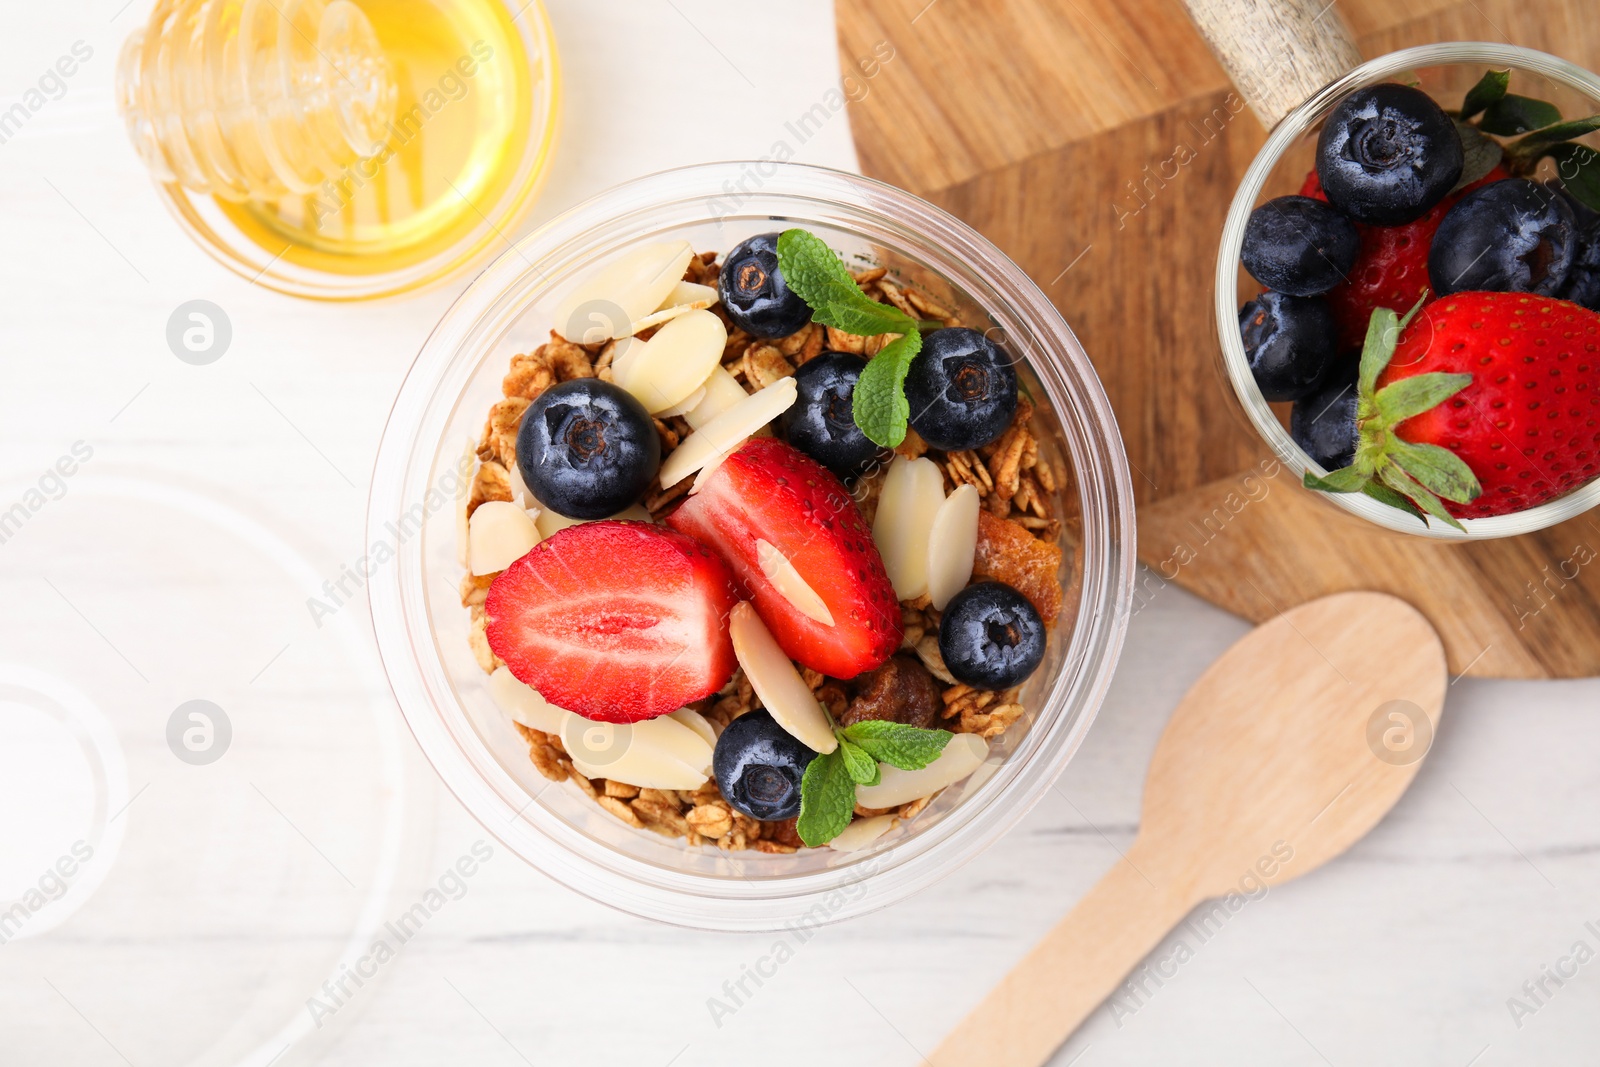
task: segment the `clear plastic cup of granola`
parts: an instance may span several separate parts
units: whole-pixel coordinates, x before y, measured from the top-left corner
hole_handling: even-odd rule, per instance
[[[1123,641],[1131,602],[1135,539],[1129,469],[1108,401],[1077,338],[1035,284],[994,246],[960,221],[908,193],[848,173],[763,162],[703,165],[655,174],[610,190],[558,217],[520,241],[470,286],[433,331],[406,378],[386,427],[373,479],[367,522],[374,562],[370,588],[375,631],[388,676],[404,715],[433,766],[464,805],[507,847],[564,885],[621,910],[668,923],[705,929],[764,930],[847,919],[900,901],[972,858],[1024,815],[1057,778],[1082,741],[1103,699]],[[604,810],[574,785],[543,779],[529,759],[528,744],[494,702],[469,645],[469,620],[459,595],[457,472],[469,441],[476,441],[512,356],[546,341],[557,304],[596,265],[644,241],[687,240],[698,250],[724,253],[746,237],[794,225],[819,234],[855,268],[878,264],[990,334],[1019,359],[1019,377],[1035,404],[1040,454],[1070,476],[1059,480],[1049,505],[1062,520],[1064,605],[1042,665],[1021,691],[1024,717],[992,741],[988,759],[971,777],[941,792],[927,809],[856,853],[817,847],[787,854],[721,850],[632,828]]]
[[[1237,189],[1224,225],[1216,267],[1215,308],[1223,370],[1250,424],[1294,476],[1326,473],[1294,441],[1287,426],[1289,404],[1269,404],[1253,380],[1238,327],[1238,309],[1260,288],[1239,263],[1245,228],[1251,211],[1269,199],[1298,191],[1313,163],[1317,135],[1324,120],[1347,94],[1364,86],[1393,81],[1414,83],[1447,109],[1458,107],[1463,96],[1489,69],[1511,71],[1510,92],[1549,101],[1570,117],[1600,113],[1600,77],[1559,57],[1516,46],[1479,42],[1446,42],[1396,51],[1367,62],[1336,79],[1283,118],[1274,128]],[[1508,514],[1463,521],[1461,531],[1434,519],[1426,523],[1361,493],[1318,493],[1337,513],[1399,533],[1455,541],[1482,540],[1534,532],[1572,518],[1600,504],[1600,478],[1541,505]],[[1545,159],[1534,176],[1541,179],[1558,176],[1554,160]],[[1600,150],[1600,135],[1589,134],[1576,142]]]

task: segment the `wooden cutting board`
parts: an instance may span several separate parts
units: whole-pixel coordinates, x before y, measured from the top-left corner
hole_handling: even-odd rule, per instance
[[[1453,672],[1495,677],[1580,677],[1600,674],[1600,524],[1586,516],[1529,537],[1463,546],[1442,545],[1370,529],[1282,478],[1225,524],[1212,515],[1239,475],[1269,455],[1239,412],[1220,370],[1211,306],[1217,244],[1232,192],[1266,137],[1176,0],[844,0],[836,8],[854,132],[864,172],[928,197],[987,235],[1030,274],[1072,324],[1094,361],[1118,416],[1131,464],[1140,516],[1140,557],[1175,583],[1258,622],[1316,596],[1349,589],[1389,590],[1419,606],[1441,632]],[[1337,0],[1366,57],[1426,42],[1461,39],[1503,41],[1556,53],[1593,69],[1600,68],[1600,25],[1590,0]],[[1209,518],[1216,531],[1199,551],[1177,552]],[[1193,557],[1174,568],[1174,553]]]

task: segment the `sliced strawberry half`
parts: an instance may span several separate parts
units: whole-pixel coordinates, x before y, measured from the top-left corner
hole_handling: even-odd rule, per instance
[[[728,566],[703,544],[683,534],[640,522],[600,521],[571,526],[540,543],[494,579],[487,595],[487,641],[516,678],[536,689],[548,702],[599,722],[634,722],[662,715],[717,692],[731,677],[736,661],[728,629],[728,614],[738,599]]]
[[[726,460],[694,494],[665,519],[668,525],[712,545],[729,563],[759,615],[786,654],[804,666],[834,678],[847,679],[882,665],[901,644],[903,634],[900,607],[869,529],[848,492],[833,474],[791,446],[772,438],[753,438]],[[758,542],[770,544],[823,602],[832,625],[806,614],[767,576]],[[769,567],[774,557],[767,549]]]
[[[1446,214],[1466,193],[1488,183],[1511,177],[1504,167],[1498,165],[1485,176],[1448,195],[1419,219],[1400,226],[1380,226],[1355,223],[1361,239],[1361,252],[1347,280],[1326,294],[1337,323],[1340,344],[1346,348],[1361,349],[1373,310],[1383,306],[1404,315],[1415,304],[1429,286],[1428,259],[1433,237]],[[1307,174],[1299,195],[1327,201],[1315,169]]]

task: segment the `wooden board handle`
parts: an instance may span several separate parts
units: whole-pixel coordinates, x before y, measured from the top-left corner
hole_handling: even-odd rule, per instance
[[[1197,902],[1187,893],[1157,887],[1161,880],[1139,872],[1151,870],[1136,844],[940,1044],[930,1060],[935,1067],[1035,1067],[1046,1062],[1058,1047],[1109,996],[1128,973],[1157,946]]]
[[[1327,0],[1182,0],[1192,19],[1236,87],[1267,129],[1320,89],[1362,62],[1350,30],[1335,5]]]

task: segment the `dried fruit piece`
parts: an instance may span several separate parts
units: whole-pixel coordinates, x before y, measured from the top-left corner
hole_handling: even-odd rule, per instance
[[[791,561],[778,549],[768,541],[758,538],[756,542],[757,560],[763,574],[778,592],[801,613],[827,626],[834,625],[833,615],[823,600],[798,572]]]
[[[473,512],[469,520],[469,553],[471,574],[477,576],[501,572],[524,555],[541,540],[534,520],[516,503],[509,501],[490,501],[482,504]]]
[[[933,608],[942,611],[953,596],[966,586],[972,574],[977,541],[980,501],[976,488],[968,484],[959,486],[941,504],[932,521],[929,537],[928,594]]]
[[[812,692],[749,603],[743,600],[734,607],[729,620],[729,629],[738,661],[763,705],[783,729],[818,753],[831,753],[838,745],[826,715]]]
[[[563,723],[570,713],[547,702],[536,690],[517,679],[506,666],[502,665],[495,669],[489,680],[490,695],[495,704],[518,724],[550,734],[559,734]]]
[[[558,306],[553,316],[553,322],[561,336],[573,342],[591,344],[628,337],[634,333],[633,322],[644,318],[660,306],[682,277],[694,252],[688,241],[646,244],[630,250],[581,281]]]
[[[998,580],[1015,588],[1030,600],[1047,626],[1052,624],[1060,613],[1062,602],[1062,589],[1059,577],[1062,555],[1061,547],[1040,540],[1017,523],[980,511],[978,522],[978,538],[974,561],[973,578]]]
[[[621,365],[613,361],[613,375],[616,383],[640,400],[650,413],[658,413],[680,404],[700,387],[713,369],[717,368],[727,339],[726,328],[721,320],[709,311],[691,311],[668,322],[648,341],[633,340]]]
[[[890,721],[925,729],[934,729],[943,706],[940,688],[927,668],[918,659],[902,654],[891,657],[886,663],[859,679],[860,690],[838,722],[843,728],[868,720]]]
[[[856,798],[859,805],[869,808],[891,808],[928,796],[971,775],[984,761],[988,752],[988,742],[974,734],[957,734],[951,738],[938,758],[920,770],[907,771],[888,765],[881,765],[881,776],[878,785],[857,787]]]
[[[797,392],[793,377],[788,377],[742,399],[717,415],[681,442],[678,447],[661,465],[659,479],[663,487],[671,486],[695,473],[722,454],[733,451],[743,441],[765,426],[795,402]]]
[[[942,472],[934,462],[925,458],[913,460],[897,455],[889,467],[879,498],[873,529],[873,539],[878,548],[897,597],[901,600],[915,599],[927,592],[930,530],[935,516],[944,501]]]
[[[828,842],[828,846],[838,851],[845,852],[861,851],[880,837],[891,828],[896,820],[896,816],[892,814],[885,814],[855,820],[839,834]]]

